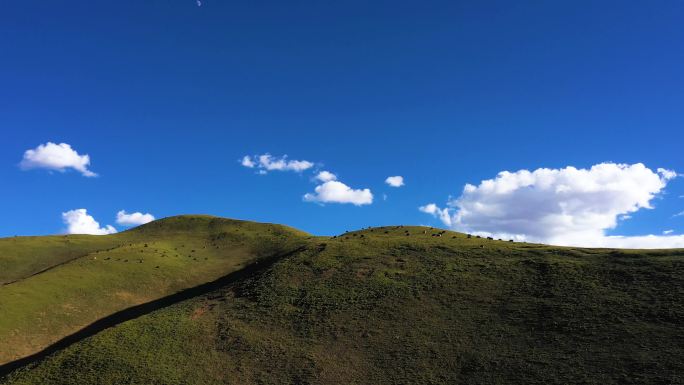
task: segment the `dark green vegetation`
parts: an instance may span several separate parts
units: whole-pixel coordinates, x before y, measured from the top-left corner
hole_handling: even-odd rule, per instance
[[[244,275],[219,288],[163,308],[98,333],[8,375],[1,384],[494,384],[684,384],[684,250],[632,251],[563,248],[472,238],[448,231],[436,238],[437,230],[420,227],[392,227],[368,229],[333,238],[309,236],[281,227],[276,237],[269,231],[259,237],[261,225],[210,218],[190,217],[158,221],[133,232],[143,242],[148,237],[165,237],[170,242],[203,230],[200,243],[223,232],[233,245],[250,245],[249,254],[263,259]],[[255,229],[250,232],[215,230],[221,226],[239,226]],[[216,252],[215,259],[230,254],[230,246]]]

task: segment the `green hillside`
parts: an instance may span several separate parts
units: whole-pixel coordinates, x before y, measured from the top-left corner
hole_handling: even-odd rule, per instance
[[[164,297],[175,292],[213,280],[239,269],[258,259],[287,251],[305,238],[306,234],[283,226],[230,220],[204,216],[190,216],[164,219],[123,233],[104,236],[73,236],[23,237],[0,240],[0,265],[2,269],[0,294],[0,364],[34,353],[101,318],[129,307]]]
[[[684,384],[684,250],[637,251],[563,248],[482,239],[423,227],[392,227],[367,229],[335,237],[314,237],[283,227],[211,218],[181,217],[156,222],[109,238],[124,239],[115,250],[97,253],[90,250],[77,260],[26,279],[26,289],[7,291],[22,280],[0,288],[0,331],[21,328],[15,337],[41,329],[30,317],[50,308],[42,297],[22,294],[32,290],[63,306],[75,286],[84,285],[99,293],[82,300],[101,310],[97,319],[112,310],[105,305],[122,287],[141,296],[151,287],[165,286],[157,295],[233,272],[230,280],[202,294],[165,306],[97,333],[7,375],[0,384],[646,384]],[[129,263],[144,249],[145,263],[137,265]],[[189,246],[209,259],[187,257]],[[0,336],[0,351],[15,348]],[[15,276],[25,277],[31,271],[13,267]],[[128,257],[129,265],[112,259]],[[59,325],[71,325],[69,320],[60,320]],[[185,244],[177,256],[171,252]],[[85,307],[81,319],[91,312]],[[66,257],[54,257],[54,264]]]

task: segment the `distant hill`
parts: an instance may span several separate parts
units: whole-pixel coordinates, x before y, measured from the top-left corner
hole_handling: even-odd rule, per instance
[[[19,237],[0,240],[0,362],[6,375],[0,384],[611,384],[684,384],[684,250],[620,250],[565,248],[483,239],[431,228],[402,226],[364,229],[334,237],[315,237],[285,226],[247,222],[204,216],[182,216],[157,221],[123,233],[106,236]]]

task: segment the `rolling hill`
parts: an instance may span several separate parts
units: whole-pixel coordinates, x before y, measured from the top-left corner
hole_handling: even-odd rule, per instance
[[[490,240],[424,227],[397,226],[365,229],[331,237],[316,237],[284,226],[247,222],[204,216],[171,217],[116,235],[9,238],[0,241],[0,357],[5,375],[0,384],[519,384],[684,384],[684,250],[619,250],[566,248]]]

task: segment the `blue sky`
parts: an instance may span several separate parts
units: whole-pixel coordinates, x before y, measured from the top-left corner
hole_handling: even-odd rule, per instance
[[[564,216],[577,225],[586,213],[604,210],[602,219],[618,218],[614,226],[592,224],[572,230],[624,236],[656,235],[663,245],[679,245],[684,228],[684,198],[682,177],[666,177],[657,168],[684,172],[684,108],[683,2],[646,3],[609,1],[539,2],[482,1],[462,2],[244,2],[178,1],[61,2],[33,1],[7,2],[0,13],[0,128],[3,134],[0,168],[2,186],[0,236],[64,233],[68,227],[61,213],[82,208],[103,226],[126,227],[115,223],[117,211],[150,213],[158,218],[177,214],[200,213],[288,224],[316,234],[332,234],[359,227],[392,224],[423,224],[559,243],[557,234],[532,234],[510,227],[529,211],[531,220],[549,219],[534,209],[541,200],[556,208],[577,201],[579,206]],[[591,179],[599,173],[588,171],[586,183],[604,183],[597,194],[580,198],[545,194],[537,179],[523,188],[535,192],[531,207],[522,213],[509,211],[520,201],[516,192],[497,203],[497,213],[456,217],[466,204],[492,196],[462,197],[464,186],[496,178],[499,172],[550,168],[566,179],[566,167],[585,169],[607,162],[628,165],[643,163],[650,174],[628,167],[610,169],[623,184]],[[65,172],[20,166],[26,151],[48,142],[69,144],[79,155],[88,155],[95,178],[66,167]],[[371,190],[372,204],[313,202],[302,198],[323,183],[313,177],[325,169],[353,190]],[[242,157],[263,154],[314,163],[306,171],[270,171],[263,175],[240,164]],[[447,212],[451,224],[418,209],[430,203]],[[385,177],[403,175],[405,185],[397,188],[384,184]],[[497,227],[502,218],[513,220]]]

